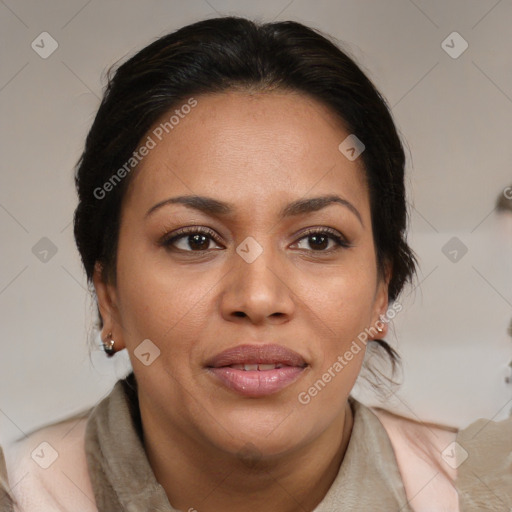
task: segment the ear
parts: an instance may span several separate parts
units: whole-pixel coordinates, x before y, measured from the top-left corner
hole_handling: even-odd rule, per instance
[[[103,322],[103,326],[101,336],[102,340],[106,339],[109,333],[112,333],[112,337],[115,341],[115,346],[116,352],[121,349],[125,348],[121,323],[118,305],[117,294],[115,286],[107,282],[103,274],[103,265],[96,261],[93,274],[93,282],[98,302],[98,306]]]
[[[388,290],[389,292],[389,284],[391,277],[391,269],[389,264],[386,264],[385,273],[378,278],[372,315],[372,325],[373,327],[382,329],[377,338],[378,339],[384,338],[388,332],[388,326],[389,322],[384,322],[380,319],[387,316],[386,315],[389,305]]]

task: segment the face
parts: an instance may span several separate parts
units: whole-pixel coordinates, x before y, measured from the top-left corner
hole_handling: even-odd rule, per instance
[[[369,198],[360,158],[350,162],[337,148],[349,134],[329,110],[306,95],[286,92],[256,93],[233,92],[196,97],[197,105],[159,140],[158,122],[148,134],[157,143],[141,161],[124,198],[118,244],[116,286],[102,282],[98,266],[94,280],[106,334],[111,330],[118,349],[127,347],[139,387],[140,408],[145,424],[181,433],[198,444],[236,453],[250,442],[263,454],[280,454],[307,445],[328,429],[342,414],[364,358],[364,345],[357,351],[350,349],[363,331],[374,325],[387,310],[387,283],[378,276],[372,233]],[[351,350],[350,360],[343,355]]]

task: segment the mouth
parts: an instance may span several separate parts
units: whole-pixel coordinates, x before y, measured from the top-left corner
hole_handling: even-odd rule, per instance
[[[222,352],[208,361],[206,367],[210,374],[222,385],[230,390],[247,397],[262,397],[277,393],[290,385],[300,377],[308,365],[304,359],[297,353],[280,345],[241,345]]]
[[[284,365],[281,363],[274,364],[262,363],[257,363],[253,364],[234,364],[229,366],[235,369],[247,371],[267,371],[282,368]]]

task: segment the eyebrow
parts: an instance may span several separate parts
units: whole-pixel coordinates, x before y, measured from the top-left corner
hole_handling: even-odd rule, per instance
[[[181,204],[185,206],[202,212],[209,215],[218,216],[226,216],[232,214],[235,210],[232,204],[219,201],[210,197],[194,195],[187,195],[170,198],[157,203],[148,210],[145,216],[146,218],[162,207],[171,204]],[[336,195],[327,195],[311,198],[300,199],[293,202],[284,207],[279,214],[279,218],[282,219],[317,211],[318,211],[332,204],[339,204],[345,207],[349,210],[356,216],[360,223],[364,226],[361,215],[354,205],[348,201]]]

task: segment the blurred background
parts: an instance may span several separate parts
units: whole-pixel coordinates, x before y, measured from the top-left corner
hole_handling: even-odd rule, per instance
[[[131,369],[125,350],[108,361],[91,329],[95,315],[73,238],[72,217],[76,202],[73,173],[105,86],[105,72],[110,65],[133,54],[159,36],[200,19],[233,13],[262,21],[293,20],[303,22],[335,37],[362,67],[388,101],[406,147],[411,226],[409,241],[419,258],[420,269],[417,282],[401,295],[402,312],[394,319],[389,341],[403,358],[402,384],[383,404],[361,377],[353,394],[367,405],[379,405],[414,419],[462,427],[481,417],[498,420],[508,417],[512,408],[512,338],[507,334],[512,316],[512,145],[512,41],[510,34],[512,7],[511,0],[314,0],[265,0],[258,2],[226,0],[150,1],[130,0],[0,0],[0,167],[0,221],[1,251],[0,280],[0,443],[8,442],[36,428],[95,405],[110,391],[113,384]]]

